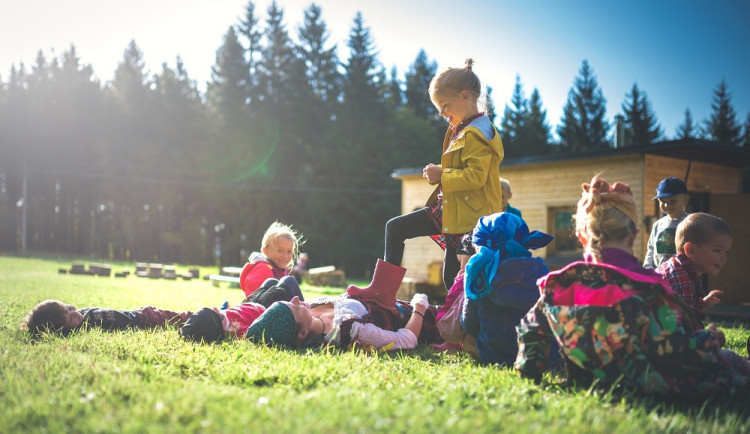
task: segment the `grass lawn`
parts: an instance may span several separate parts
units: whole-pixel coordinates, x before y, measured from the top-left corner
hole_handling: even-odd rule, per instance
[[[521,379],[513,370],[479,365],[468,356],[433,352],[427,348],[384,354],[323,350],[299,352],[270,349],[239,340],[213,345],[198,345],[182,341],[174,328],[151,331],[104,332],[95,330],[65,337],[48,336],[34,343],[17,325],[35,303],[53,297],[80,307],[97,306],[131,310],[148,304],[173,310],[194,310],[200,307],[239,303],[244,297],[239,289],[215,288],[205,280],[174,281],[58,274],[58,268],[70,268],[71,261],[0,256],[0,432],[278,432],[517,432],[750,432],[750,392],[737,397],[714,397],[702,402],[677,402],[565,387],[557,376],[549,375],[541,385]],[[730,348],[745,356],[745,342],[750,333],[748,327],[723,325]],[[302,287],[308,297],[340,291]],[[132,270],[132,263],[120,267]]]

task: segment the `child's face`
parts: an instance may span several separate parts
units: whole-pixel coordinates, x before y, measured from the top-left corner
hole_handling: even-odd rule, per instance
[[[676,218],[682,216],[685,212],[688,201],[689,198],[687,194],[681,193],[670,197],[660,198],[658,199],[660,208],[663,212],[667,214],[672,218]]]
[[[731,246],[732,241],[732,237],[724,234],[715,234],[709,242],[702,244],[686,243],[684,247],[685,254],[690,258],[699,274],[708,274],[712,276],[716,276],[725,264],[727,260],[728,251]]]
[[[222,319],[222,326],[225,331],[229,331],[232,327],[232,325],[226,315],[222,310],[215,306],[212,310],[218,314]]]
[[[445,118],[451,126],[456,127],[471,114],[471,103],[468,97],[468,92],[463,91],[456,96],[448,97],[435,97],[433,102],[438,111],[440,116]]]
[[[285,237],[279,237],[276,238],[274,243],[263,249],[263,252],[270,261],[277,267],[282,268],[286,268],[291,261],[292,261],[294,249],[294,245],[293,241]]]
[[[288,306],[292,312],[296,323],[301,326],[302,329],[309,329],[313,320],[312,313],[309,304],[300,300],[296,295],[289,302],[285,301],[278,301]]]
[[[511,199],[512,195],[511,191],[507,188],[503,186],[502,187],[502,204],[501,210],[505,210],[510,199]]]
[[[78,327],[81,323],[83,319],[83,315],[73,306],[68,304],[63,304],[68,310],[68,316],[64,326],[66,328],[73,328]]]

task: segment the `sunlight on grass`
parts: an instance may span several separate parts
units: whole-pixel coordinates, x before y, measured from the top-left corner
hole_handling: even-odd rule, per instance
[[[540,385],[520,379],[513,370],[480,365],[464,354],[434,352],[427,348],[383,354],[322,349],[297,352],[271,349],[237,339],[210,346],[182,341],[174,328],[144,331],[107,332],[92,330],[64,337],[46,336],[33,343],[17,324],[35,303],[51,297],[82,307],[96,305],[130,310],[147,304],[174,310],[192,310],[204,306],[218,306],[225,300],[237,304],[245,295],[238,289],[216,288],[204,280],[170,281],[130,277],[122,279],[57,274],[57,269],[70,265],[60,261],[0,256],[0,412],[3,416],[3,432],[195,432],[491,432],[506,431],[541,432],[747,432],[750,428],[746,398],[712,398],[703,403],[681,403],[567,388],[555,375],[547,375]],[[742,354],[749,331],[747,327],[725,327],[729,347]],[[343,289],[302,287],[309,296],[340,293]]]

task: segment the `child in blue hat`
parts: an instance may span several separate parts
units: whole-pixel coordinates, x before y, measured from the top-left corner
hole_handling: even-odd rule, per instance
[[[658,200],[660,209],[666,214],[655,222],[652,227],[647,246],[647,253],[643,264],[644,268],[656,269],[664,262],[677,253],[675,245],[675,235],[677,226],[687,216],[686,207],[689,201],[687,187],[684,181],[676,177],[667,177],[660,182],[656,190],[656,195],[652,200]]]

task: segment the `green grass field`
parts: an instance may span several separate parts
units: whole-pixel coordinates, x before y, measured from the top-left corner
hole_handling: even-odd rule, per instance
[[[198,345],[182,341],[174,328],[151,331],[103,332],[95,330],[62,337],[48,336],[33,343],[17,324],[35,303],[53,297],[81,307],[99,306],[130,310],[148,304],[173,310],[193,310],[199,307],[239,303],[244,296],[239,289],[216,288],[204,280],[181,281],[153,280],[131,276],[123,279],[58,274],[58,268],[70,268],[70,261],[0,256],[0,432],[275,432],[523,432],[750,432],[748,396],[715,397],[702,402],[675,402],[566,387],[552,374],[541,385],[520,379],[513,370],[481,366],[466,355],[437,353],[425,348],[399,353],[379,354],[325,350],[299,352],[270,349],[239,340],[213,345]],[[748,327],[722,325],[727,334],[728,347],[745,356]],[[305,293],[314,296],[316,288],[304,287]],[[131,263],[113,269],[132,269]],[[317,293],[330,293],[336,290],[322,289]]]

